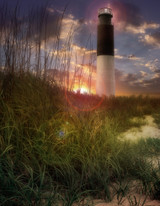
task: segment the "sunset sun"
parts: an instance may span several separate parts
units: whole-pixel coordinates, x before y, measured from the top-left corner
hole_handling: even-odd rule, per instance
[[[75,88],[73,91],[76,93],[84,94],[88,94],[89,92],[88,88],[84,86],[80,88]]]

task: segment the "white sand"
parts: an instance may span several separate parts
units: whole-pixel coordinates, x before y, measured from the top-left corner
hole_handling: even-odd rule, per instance
[[[118,202],[117,202],[116,198],[111,202],[107,203],[101,200],[94,200],[93,205],[96,206],[119,206],[119,205],[124,206],[131,206],[131,205],[128,200],[128,199],[125,198],[123,202],[123,203],[118,205]],[[145,203],[144,206],[160,206],[160,201],[156,200],[151,200],[148,198]],[[139,206],[141,206],[145,198],[145,196],[143,196],[135,195],[135,196],[138,202],[140,199],[140,203]],[[132,195],[132,200],[134,200],[133,196]],[[135,203],[133,206],[136,206],[136,205]],[[137,206],[138,206],[138,203],[137,205]]]
[[[160,206],[160,201],[156,200],[151,200],[150,198],[146,198],[146,196],[137,194],[134,194],[130,195],[130,197],[135,204],[130,204],[129,200],[129,196],[123,198],[121,203],[118,204],[117,198],[115,197],[111,202],[107,202],[101,199],[94,199],[94,200],[90,198],[87,198],[81,202],[76,204],[75,202],[73,205],[74,206],[132,206],[130,205],[135,206],[143,206],[141,205],[146,206]],[[134,200],[134,197],[136,197],[137,205],[136,202]],[[145,204],[143,205],[144,200],[145,200]]]
[[[125,132],[121,134],[120,135],[119,137],[123,140],[137,140],[141,138],[160,138],[160,130],[156,124],[154,122],[154,118],[151,116],[145,116],[144,119],[133,118],[131,121],[135,121],[133,122],[140,121],[144,121],[145,123],[145,125],[144,125],[139,128],[134,127]]]

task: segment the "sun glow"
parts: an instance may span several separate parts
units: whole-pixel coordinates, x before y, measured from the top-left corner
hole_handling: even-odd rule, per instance
[[[83,86],[84,87],[79,88],[75,88],[73,91],[76,93],[84,94],[88,94],[89,93],[89,89],[88,88]]]

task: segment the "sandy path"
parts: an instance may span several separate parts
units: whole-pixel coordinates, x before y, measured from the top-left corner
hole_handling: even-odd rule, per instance
[[[128,198],[123,198],[121,203],[119,205],[117,200],[116,197],[110,202],[105,202],[104,200],[100,199],[96,199],[92,200],[87,198],[82,202],[78,204],[73,204],[73,206],[160,206],[160,201],[156,200],[152,200],[149,198],[146,199],[146,197],[143,195],[136,194],[134,195],[133,194],[130,196],[133,202],[131,203],[129,200],[129,195]],[[137,204],[134,200],[134,196],[135,196],[137,201]],[[145,204],[143,204],[145,199],[147,200],[145,202]]]
[[[145,123],[144,125],[139,128],[135,127],[134,127],[123,133],[119,136],[122,140],[126,140],[124,139],[131,140],[136,140],[142,138],[160,138],[160,130],[157,125],[154,121],[154,118],[151,116],[145,116],[145,118],[144,119],[140,118],[134,118],[130,121],[136,122],[137,121],[144,121]]]
[[[108,203],[107,203],[102,200],[94,200],[93,202],[93,206],[120,206],[120,205],[123,206],[148,206],[160,206],[160,201],[156,200],[151,200],[148,198],[145,203],[144,205],[143,204],[144,198],[145,200],[145,196],[138,197],[140,196],[136,195],[135,194],[137,201],[139,201],[139,197],[140,199],[139,205],[137,202],[137,204],[133,201],[133,205],[130,203],[129,203],[128,199],[124,199],[122,203],[122,204],[117,205],[119,204],[118,203],[116,199],[115,198],[112,202]],[[132,198],[133,199],[134,201],[134,198]]]

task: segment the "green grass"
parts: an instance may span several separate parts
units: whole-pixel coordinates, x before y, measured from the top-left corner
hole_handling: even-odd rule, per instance
[[[154,168],[151,162],[147,161],[148,157],[159,155],[160,141],[157,139],[152,139],[140,140],[136,142],[122,141],[117,138],[120,133],[126,131],[132,127],[140,127],[143,122],[137,122],[129,121],[134,117],[143,117],[145,115],[154,115],[158,124],[160,108],[159,109],[160,99],[138,96],[109,98],[105,98],[100,107],[92,111],[79,111],[70,106],[65,98],[64,91],[55,86],[51,87],[45,82],[28,73],[22,76],[0,74],[1,83],[0,94],[0,205],[4,206],[21,205],[55,205],[59,202],[66,206],[72,205],[75,202],[83,202],[84,198],[90,196],[104,199],[110,202],[116,195],[119,202],[130,192],[130,184],[133,180],[140,181],[140,186],[142,193],[150,196],[151,198],[160,199],[160,195],[159,187],[160,177],[159,168]],[[85,95],[85,104],[83,96],[70,93],[70,98],[74,98],[74,104],[81,102],[81,110],[83,105],[87,104],[92,106],[93,102],[99,101],[98,97]],[[134,198],[128,197],[131,205],[136,201]]]

